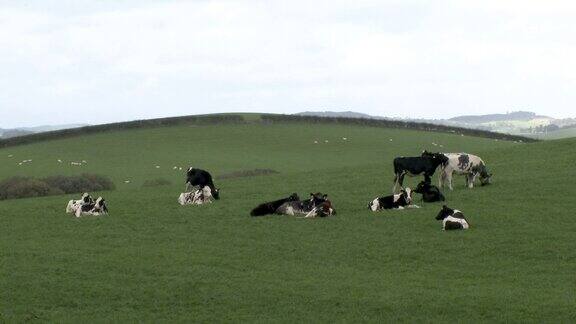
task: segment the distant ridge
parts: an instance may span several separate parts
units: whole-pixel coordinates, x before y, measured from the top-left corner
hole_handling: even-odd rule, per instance
[[[9,138],[28,135],[33,134],[45,132],[55,131],[69,129],[78,128],[82,127],[89,126],[88,124],[65,124],[63,125],[48,125],[29,127],[24,127],[9,129],[0,129],[0,138]]]
[[[454,117],[447,120],[451,121],[460,122],[473,124],[477,124],[493,122],[512,121],[527,121],[535,119],[554,119],[546,116],[539,116],[532,112],[522,111],[513,112],[504,114],[498,114],[476,115],[469,115]]]
[[[296,116],[306,116],[338,118],[358,118],[395,121],[406,121],[415,122],[482,130],[507,134],[526,136],[533,136],[561,130],[567,128],[576,127],[576,118],[555,119],[551,117],[539,115],[533,112],[523,111],[518,111],[502,114],[472,115],[459,116],[447,119],[427,119],[405,118],[392,118],[380,116],[376,116],[350,111],[341,112],[329,111],[308,111],[294,114]]]
[[[355,112],[351,111],[340,112],[328,111],[321,111],[317,112],[311,111],[306,111],[304,112],[297,113],[294,115],[305,116],[331,117],[354,118],[360,118],[379,119],[383,117],[377,117],[362,113]]]

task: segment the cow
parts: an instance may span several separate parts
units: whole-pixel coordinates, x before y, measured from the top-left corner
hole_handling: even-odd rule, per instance
[[[448,158],[442,154],[438,153],[431,153],[424,151],[420,157],[398,157],[393,160],[394,171],[395,175],[394,182],[393,193],[395,193],[398,186],[403,187],[404,175],[415,176],[422,174],[424,175],[424,181],[431,184],[431,177],[440,165],[447,162]]]
[[[95,216],[104,215],[108,214],[108,210],[105,199],[104,200],[102,197],[98,197],[95,202],[91,204],[82,205],[77,207],[74,212],[76,217],[79,217],[88,215]]]
[[[426,202],[430,202],[445,201],[445,197],[444,196],[441,192],[439,188],[429,183],[424,182],[426,181],[421,181],[418,185],[413,191],[422,195],[422,201]]]
[[[326,200],[315,207],[309,212],[306,214],[305,218],[325,217],[330,216],[336,215],[336,212],[332,205],[331,201],[327,199]]]
[[[289,202],[301,201],[297,193],[293,193],[293,194],[285,198],[269,202],[263,203],[259,205],[252,210],[250,214],[252,216],[264,216],[264,215],[276,213],[277,209],[282,205]]]
[[[190,192],[181,193],[177,201],[182,205],[190,205],[188,204],[199,205],[209,203],[211,203],[213,197],[211,192],[212,192],[209,186],[205,186],[201,189],[198,189],[194,191]]]
[[[453,173],[465,175],[466,177],[466,186],[469,188],[473,188],[475,181],[478,177],[482,186],[487,185],[491,183],[492,173],[490,173],[483,160],[479,157],[475,155],[464,153],[444,153],[448,160],[441,165],[439,177],[439,187],[442,188],[446,182],[450,190],[453,190],[452,183],[452,179]]]
[[[215,187],[212,177],[210,173],[204,170],[191,167],[187,170],[186,191],[189,191],[190,187],[198,189],[205,188],[203,187],[207,186],[211,189],[211,193],[215,200],[219,200],[219,189]]]
[[[70,200],[67,205],[66,209],[66,213],[74,213],[79,206],[93,204],[94,202],[93,198],[87,193],[84,193],[79,200]]]
[[[385,209],[396,209],[415,208],[419,208],[419,206],[412,204],[412,192],[410,188],[402,189],[400,193],[382,197],[378,197],[368,203],[368,208],[373,211],[377,211]]]
[[[464,215],[460,210],[452,209],[444,205],[440,212],[436,217],[436,220],[442,220],[442,230],[467,230],[470,226]]]
[[[312,211],[315,207],[320,205],[328,200],[328,195],[319,192],[315,193],[310,193],[310,199],[302,201],[301,200],[295,201],[289,201],[284,203],[277,208],[276,212],[277,214],[290,215],[292,216],[298,214],[306,215]]]

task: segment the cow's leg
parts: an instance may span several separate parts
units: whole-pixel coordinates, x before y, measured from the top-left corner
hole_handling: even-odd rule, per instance
[[[440,172],[438,178],[438,186],[439,188],[443,188],[443,186],[445,178],[445,170],[440,170]]]
[[[427,173],[424,174],[425,182],[425,183],[430,184],[431,184],[431,175]]]
[[[392,193],[395,194],[398,186],[402,187],[402,185],[404,174],[402,173],[397,173],[395,174],[393,190]]]
[[[446,172],[445,176],[446,178],[446,180],[448,184],[449,189],[452,190],[453,190],[452,181],[453,172]]]

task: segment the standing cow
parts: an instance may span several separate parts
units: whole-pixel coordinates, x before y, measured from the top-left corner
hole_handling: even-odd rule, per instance
[[[187,192],[191,187],[197,190],[203,188],[206,186],[210,187],[212,197],[217,200],[219,199],[219,190],[214,185],[212,177],[210,173],[204,170],[190,167],[187,171],[186,190]]]
[[[416,176],[423,173],[426,183],[431,183],[431,177],[437,168],[448,161],[447,157],[440,153],[432,153],[425,151],[418,157],[398,157],[393,160],[394,170],[395,175],[394,182],[393,193],[395,193],[398,186],[402,188],[405,175]]]
[[[479,157],[475,155],[464,153],[445,153],[444,155],[448,158],[447,162],[442,164],[439,176],[439,185],[440,189],[447,182],[449,189],[453,191],[452,180],[453,173],[465,175],[466,177],[466,186],[469,188],[473,188],[475,180],[479,178],[482,186],[490,184],[492,175],[488,170],[483,160]]]

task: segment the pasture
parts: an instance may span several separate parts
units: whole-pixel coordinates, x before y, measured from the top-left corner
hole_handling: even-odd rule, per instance
[[[563,140],[524,144],[448,134],[355,126],[295,124],[275,125],[252,125],[180,126],[109,132],[0,149],[0,179],[15,175],[41,176],[87,172],[108,175],[116,184],[116,191],[93,193],[107,198],[110,216],[77,219],[63,213],[67,200],[81,195],[0,201],[0,322],[40,321],[45,322],[180,322],[191,321],[214,322],[357,322],[397,321],[440,322],[576,322],[576,239],[574,168],[576,140]],[[464,211],[472,227],[468,232],[441,232],[441,223],[433,220],[443,204],[421,204],[421,209],[372,213],[366,208],[369,200],[392,191],[393,157],[417,155],[423,150],[474,153],[482,157],[494,175],[494,185],[465,190],[463,177],[454,177],[455,191],[445,191],[448,206]],[[327,192],[339,214],[331,219],[305,219],[285,216],[249,217],[250,209],[262,202],[288,196],[292,191],[304,196],[313,191]],[[184,188],[184,171],[189,165],[211,170],[222,199],[210,205],[181,207],[176,200]],[[263,176],[219,179],[217,175],[251,169],[272,169],[280,173]],[[144,181],[155,178],[171,180],[171,185],[142,188]],[[406,185],[414,187],[420,179],[406,178]],[[82,166],[71,166],[70,161],[87,161]],[[33,162],[17,165],[28,158]]]

